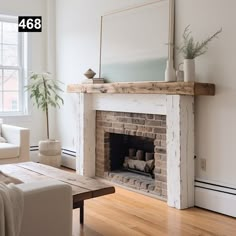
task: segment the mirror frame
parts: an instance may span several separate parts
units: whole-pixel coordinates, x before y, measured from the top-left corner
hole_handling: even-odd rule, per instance
[[[135,7],[139,7],[144,6],[148,4],[155,3],[155,2],[168,1],[169,3],[169,21],[168,40],[168,56],[167,60],[172,62],[172,66],[174,63],[174,47],[175,23],[175,0],[158,0],[141,5],[137,5],[127,8],[115,11],[109,12],[101,16],[100,21],[100,42],[99,61],[99,76],[101,79],[101,74],[102,56],[102,40],[103,22],[103,17],[116,13],[117,13],[135,8]]]

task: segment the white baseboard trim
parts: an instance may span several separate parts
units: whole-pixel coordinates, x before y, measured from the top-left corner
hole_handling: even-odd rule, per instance
[[[63,148],[62,149],[61,164],[63,166],[76,170],[76,153],[75,151]]]
[[[236,217],[236,187],[232,186],[227,186],[217,183],[215,183],[203,180],[195,180],[195,206],[196,206],[217,212],[234,217]]]
[[[61,159],[61,165],[69,168],[72,169],[76,170],[76,159],[77,158],[66,155],[62,154]]]
[[[39,148],[38,145],[31,145],[30,148],[30,161],[37,162],[39,162],[39,158],[38,153]]]

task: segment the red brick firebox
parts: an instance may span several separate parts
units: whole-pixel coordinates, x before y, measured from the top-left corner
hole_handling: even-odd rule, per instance
[[[167,178],[166,157],[167,159],[166,150],[166,116],[164,115],[145,114],[137,113],[116,112],[102,111],[97,111],[96,116],[96,176],[110,179],[114,175],[109,175],[110,167],[110,162],[109,157],[110,153],[109,146],[109,139],[110,133],[131,135],[134,136],[140,136],[154,139],[154,155],[155,161],[154,176],[155,176],[153,184],[149,182],[144,183],[143,178],[135,179],[129,178],[118,182],[133,188],[154,194],[164,199],[167,199]]]

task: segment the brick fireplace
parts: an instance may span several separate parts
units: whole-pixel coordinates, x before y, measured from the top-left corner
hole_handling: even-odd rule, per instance
[[[96,147],[95,162],[96,160],[95,168],[96,176],[105,178],[131,188],[158,196],[163,199],[167,199],[167,177],[166,154],[166,115],[150,114],[124,112],[96,111]],[[135,147],[135,143],[129,144],[133,148],[139,149],[144,152],[153,153],[153,160],[154,166],[153,171],[153,177],[143,176],[142,172],[131,173],[123,168],[122,162],[124,162],[125,154],[120,157],[122,159],[120,164],[118,164],[116,168],[111,169],[111,156],[112,152],[110,148],[115,149],[116,154],[126,145],[121,136],[122,134],[125,140],[130,136],[140,138],[139,145]],[[121,137],[117,140],[120,141],[111,148],[111,144],[112,134],[119,134]],[[150,143],[151,148],[147,149],[147,139]],[[140,162],[144,164],[144,154]],[[119,155],[116,155],[115,159],[119,159]],[[126,156],[129,155],[127,151]]]
[[[79,95],[78,123],[76,130],[78,135],[77,144],[77,150],[76,169],[77,173],[90,177],[104,176],[109,169],[109,162],[104,163],[109,150],[107,141],[109,138],[110,131],[125,130],[133,136],[141,132],[154,137],[153,135],[163,135],[155,133],[158,129],[165,129],[161,126],[151,125],[152,131],[148,131],[150,127],[144,127],[146,131],[142,131],[141,124],[136,124],[135,121],[143,122],[141,117],[147,116],[144,122],[149,124],[163,121],[162,125],[164,125],[164,119],[154,120],[156,116],[166,117],[166,169],[161,170],[155,167],[155,171],[157,179],[155,179],[155,187],[160,197],[167,198],[167,204],[178,209],[182,209],[194,206],[194,105],[194,96],[163,94],[153,94],[155,87],[148,88],[142,87],[143,83],[135,83],[135,87],[123,88],[123,83],[114,85],[121,87],[116,94],[107,93],[106,86],[102,85],[99,93],[88,92],[84,86]],[[107,117],[106,121],[100,121],[103,128],[102,135],[96,134],[96,116],[100,116],[104,112],[111,112],[108,114],[124,114],[119,121],[132,121],[121,125],[119,122],[109,123]],[[96,145],[98,135],[104,142],[99,148],[104,150],[104,160],[97,161]],[[161,189],[158,183],[158,178],[163,178],[167,183],[161,183]],[[95,89],[100,88],[100,85],[89,85],[88,88]],[[131,114],[141,114],[140,117],[127,117]],[[137,87],[142,93],[144,91],[148,94],[138,94],[136,90]],[[164,164],[165,159],[165,155],[160,155]],[[158,84],[158,89],[163,93],[161,85]],[[137,126],[139,128],[138,132],[134,130],[131,129]],[[156,158],[155,162],[161,164],[162,162]],[[164,83],[165,86],[170,86],[170,83]],[[153,114],[153,120],[150,118]],[[164,145],[164,139],[161,140]],[[165,178],[164,173],[167,173]]]
[[[78,135],[76,142],[77,146],[77,150],[76,169],[77,173],[90,177],[95,177],[99,170],[96,170],[96,127],[96,113],[102,112],[133,113],[157,115],[162,115],[166,116],[166,163],[167,205],[179,209],[184,209],[194,206],[194,97],[199,95],[212,96],[215,94],[215,84],[188,82],[163,82],[149,81],[147,82],[126,82],[98,84],[72,84],[67,86],[67,91],[71,93],[77,93],[79,106],[77,115],[78,119],[76,130]],[[113,123],[111,127],[104,127],[108,132],[103,132],[104,147],[109,145],[106,143],[108,136],[109,129],[122,129],[119,127],[113,127]],[[103,160],[99,164],[104,170],[108,170],[107,164]],[[127,125],[139,125],[134,123],[126,124],[126,129],[130,132],[136,132],[132,130]],[[103,149],[106,150],[105,156],[109,149]],[[130,118],[125,116],[123,119]]]

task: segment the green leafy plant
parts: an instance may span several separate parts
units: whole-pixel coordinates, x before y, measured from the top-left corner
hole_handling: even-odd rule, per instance
[[[180,53],[182,53],[185,59],[193,59],[199,56],[204,54],[207,51],[209,42],[210,42],[219,35],[222,31],[222,29],[220,29],[217,31],[215,33],[204,40],[200,42],[195,42],[191,32],[189,28],[190,27],[189,25],[185,28],[182,38],[183,36],[183,42],[181,46],[182,47],[177,48]]]
[[[60,108],[60,106],[64,104],[64,100],[63,99],[59,94],[59,92],[63,92],[59,85],[61,82],[55,79],[52,79],[50,73],[31,73],[30,77],[29,78],[29,82],[27,86],[24,87],[26,87],[26,91],[29,91],[30,97],[30,99],[32,99],[34,103],[33,102],[34,106],[36,103],[37,107],[37,108],[41,109],[45,112],[46,118],[47,138],[49,139],[49,119],[48,111],[49,107]]]

